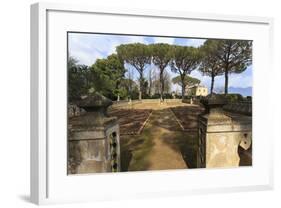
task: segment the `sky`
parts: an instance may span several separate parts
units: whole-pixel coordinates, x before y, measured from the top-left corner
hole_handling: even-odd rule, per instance
[[[165,43],[184,46],[189,46],[198,47],[202,45],[207,39],[191,38],[184,38],[162,37],[145,36],[117,35],[100,34],[84,33],[68,33],[68,49],[69,55],[77,59],[79,64],[91,65],[94,64],[97,59],[101,58],[105,58],[113,53],[116,53],[116,47],[121,44],[138,43],[148,44],[159,43]],[[252,66],[249,66],[245,71],[239,74],[230,74],[229,79],[229,87],[237,88],[241,88],[252,87]],[[210,89],[211,82],[211,78],[208,76],[203,76],[201,72],[196,70],[191,72],[190,76],[195,77],[201,80],[201,84],[209,88]],[[223,89],[224,85],[224,75],[215,77],[215,91],[219,92]],[[174,73],[167,67],[167,72],[169,73],[171,78],[178,75]],[[177,85],[172,85],[172,91],[180,91],[180,87]],[[134,79],[137,80],[137,73],[134,73]]]

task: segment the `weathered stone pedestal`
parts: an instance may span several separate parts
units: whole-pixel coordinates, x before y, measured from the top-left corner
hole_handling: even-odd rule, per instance
[[[252,124],[251,117],[230,115],[223,111],[223,106],[227,103],[223,95],[211,95],[202,100],[202,104],[205,106],[206,112],[202,115],[199,116],[199,131],[198,129],[199,147],[197,157],[197,163],[199,168],[231,167],[235,167],[239,166],[240,159],[238,153],[238,147],[239,145],[245,149],[245,150],[249,148],[251,144],[252,134]]]
[[[120,171],[120,158],[119,125],[116,117],[108,117],[106,114],[107,108],[112,105],[112,101],[97,93],[95,93],[82,100],[78,103],[78,107],[83,109],[87,112],[83,115],[70,119],[68,133],[68,174],[88,173],[109,172],[116,172]]]

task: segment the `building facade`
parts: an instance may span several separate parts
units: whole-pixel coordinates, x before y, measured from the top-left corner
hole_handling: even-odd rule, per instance
[[[189,96],[207,96],[208,94],[208,88],[204,86],[200,85],[197,86],[189,87],[186,88],[186,94]]]

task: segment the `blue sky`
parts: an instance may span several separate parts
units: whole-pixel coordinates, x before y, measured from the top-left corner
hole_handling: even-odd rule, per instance
[[[69,33],[68,36],[69,55],[75,58],[79,61],[79,64],[92,65],[99,58],[105,58],[109,55],[116,52],[116,46],[121,45],[119,44],[137,43],[137,42],[146,44],[159,43],[165,43],[186,46],[190,46],[197,47],[202,45],[207,39],[185,38],[156,37],[144,36],[113,35],[98,34],[82,33]],[[239,74],[230,74],[229,79],[229,87],[241,88],[248,87],[252,87],[252,66],[249,66],[243,73]],[[210,77],[204,76],[198,71],[192,71],[191,76],[195,77],[201,80],[201,84],[206,86],[210,89]],[[222,89],[224,85],[224,76],[219,76],[215,78],[215,89],[218,91]],[[178,74],[172,73],[168,67],[166,71],[170,74],[171,78]],[[171,90],[180,90],[179,86],[173,85]],[[137,74],[135,71],[134,75],[134,79],[137,79]]]

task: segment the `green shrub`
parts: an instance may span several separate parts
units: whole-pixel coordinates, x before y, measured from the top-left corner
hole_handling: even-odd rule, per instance
[[[172,94],[166,93],[163,95],[164,99],[172,99],[173,98]]]
[[[227,101],[230,102],[234,102],[243,101],[244,99],[242,95],[241,94],[237,94],[233,93],[234,94],[227,94],[226,97]]]
[[[152,94],[151,99],[159,99],[160,98],[160,94],[157,93],[153,95]]]

